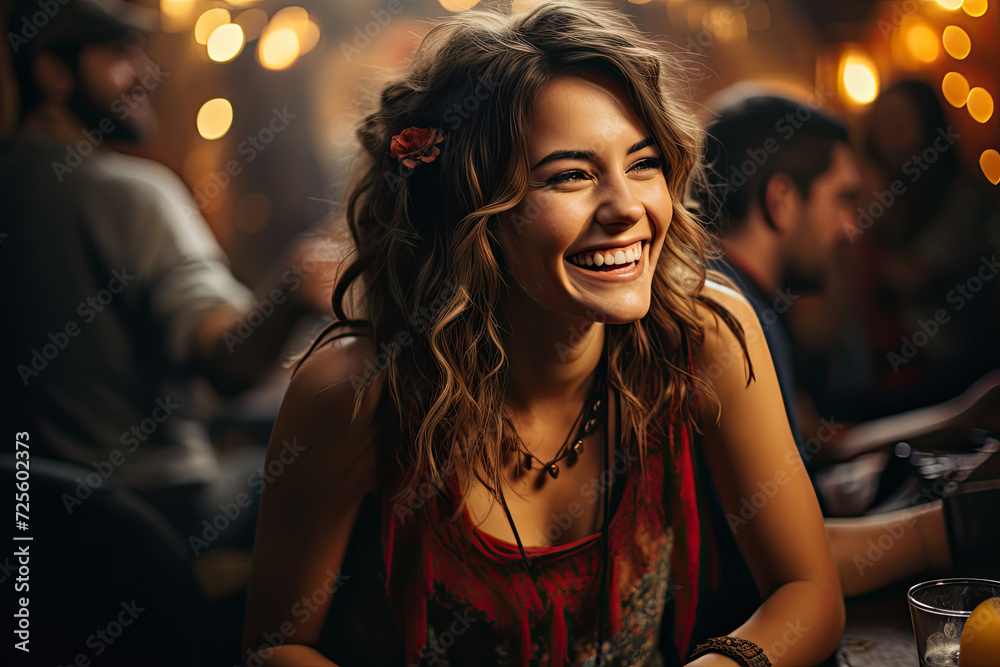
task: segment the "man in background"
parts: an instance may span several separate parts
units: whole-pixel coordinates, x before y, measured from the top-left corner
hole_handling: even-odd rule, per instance
[[[821,290],[834,268],[838,247],[846,245],[851,231],[856,227],[856,203],[861,187],[861,176],[850,147],[844,123],[804,102],[771,95],[755,95],[740,98],[719,109],[717,118],[708,125],[707,161],[710,196],[703,196],[703,207],[713,221],[724,256],[712,266],[732,279],[744,293],[759,317],[774,363],[793,435],[808,470],[816,451],[810,451],[804,442],[796,402],[796,387],[792,348],[786,316],[802,296]],[[820,439],[829,440],[835,433],[830,432]],[[820,425],[830,431],[836,425]]]
[[[63,494],[62,502],[71,516],[97,487],[114,484],[125,487],[158,508],[197,555],[205,548],[222,545],[251,548],[258,488],[253,473],[263,462],[263,446],[220,460],[206,430],[204,382],[228,397],[254,385],[274,364],[291,331],[302,319],[330,311],[329,267],[312,248],[299,244],[253,292],[232,275],[225,256],[181,179],[162,164],[113,151],[111,141],[139,143],[157,127],[148,94],[172,74],[155,67],[144,51],[145,34],[156,26],[139,6],[108,0],[62,0],[46,10],[36,1],[17,1],[7,19],[7,33],[19,91],[19,115],[16,130],[0,144],[0,204],[3,208],[2,267],[10,326],[4,326],[3,355],[19,431],[30,432],[32,455],[74,463],[86,469],[73,493]]]

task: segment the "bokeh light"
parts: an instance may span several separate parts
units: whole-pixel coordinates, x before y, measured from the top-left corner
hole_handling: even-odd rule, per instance
[[[261,64],[268,69],[279,70],[289,67],[298,57],[300,53],[299,41],[294,31],[288,28],[280,28],[276,30],[266,29],[262,35],[258,44],[258,54]]]
[[[293,6],[284,8],[276,13],[261,33],[258,48],[258,56],[262,64],[268,69],[283,69],[294,63],[297,58],[311,50],[320,40],[320,29],[318,24],[311,19],[307,11],[301,7]]]
[[[232,124],[233,118],[233,109],[231,104],[226,98],[214,98],[204,103],[198,112],[196,123],[199,134],[206,139],[212,140],[220,138],[227,133]]]
[[[161,26],[164,31],[169,32],[179,32],[188,28],[193,18],[196,7],[195,0],[160,0],[160,12],[162,17]]]
[[[988,0],[963,0],[962,8],[969,16],[976,17],[982,16],[988,10]]]
[[[982,153],[979,163],[983,173],[990,182],[995,185],[1000,184],[1000,152],[994,149],[988,149]]]
[[[873,62],[866,55],[854,53],[856,54],[846,55],[843,61],[842,74],[841,79],[844,90],[851,100],[858,103],[865,104],[872,102],[877,95],[879,90],[878,75]]]
[[[268,21],[267,13],[263,10],[258,8],[252,8],[241,12],[233,22],[240,26],[243,32],[245,41],[248,43],[258,38],[261,34]]]
[[[967,102],[967,108],[971,116],[979,123],[986,123],[992,116],[994,109],[994,102],[992,97],[988,91],[981,87],[975,87],[970,90]]]
[[[315,47],[320,38],[320,27],[316,22],[309,20],[300,34],[296,34],[299,40],[300,54],[305,54]]]
[[[916,60],[922,63],[930,63],[935,61],[939,55],[940,49],[938,38],[933,29],[926,22],[913,20],[905,23],[903,27],[905,44],[911,56]]]
[[[200,16],[195,24],[194,34],[196,42],[199,44],[206,45],[210,36],[218,27],[229,23],[231,19],[230,13],[227,9],[221,8],[213,8],[207,10]]]
[[[746,41],[748,29],[745,15],[738,8],[721,7],[717,6],[710,9],[706,14],[703,20],[702,29],[712,35],[721,42]]]
[[[937,3],[942,7],[948,10],[952,10],[953,11],[958,9],[963,5],[963,0],[937,0]]]
[[[942,91],[947,102],[958,109],[965,105],[969,95],[970,90],[970,86],[967,80],[962,74],[955,72],[948,72],[944,77],[942,83]]]
[[[961,28],[957,26],[951,25],[945,28],[943,32],[942,41],[945,51],[952,57],[958,60],[962,60],[968,56],[971,50],[971,40],[968,34]]]
[[[233,59],[241,52],[245,42],[242,29],[238,24],[230,23],[222,25],[215,29],[209,37],[207,44],[207,53],[212,60],[218,62],[227,62]]]
[[[447,10],[453,12],[460,12],[471,8],[478,4],[478,0],[439,0],[442,7]]]

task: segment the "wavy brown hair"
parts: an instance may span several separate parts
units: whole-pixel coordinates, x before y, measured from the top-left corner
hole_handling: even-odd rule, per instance
[[[584,70],[607,75],[620,84],[664,157],[664,175],[672,193],[686,193],[693,179],[701,177],[702,132],[678,85],[687,79],[679,63],[617,11],[595,3],[551,2],[519,15],[487,11],[465,11],[436,25],[423,40],[405,73],[382,88],[378,109],[366,117],[356,132],[364,151],[346,202],[346,218],[357,252],[332,294],[336,320],[317,338],[307,355],[339,327],[361,324],[369,329],[380,354],[363,378],[356,378],[355,416],[375,374],[385,371],[388,390],[379,399],[375,424],[388,436],[375,438],[380,462],[398,462],[399,498],[406,497],[423,480],[443,487],[446,466],[466,480],[478,477],[497,490],[517,440],[503,413],[508,360],[503,340],[508,289],[498,236],[501,216],[520,203],[529,186],[529,126],[538,92],[557,75]],[[622,397],[623,436],[645,462],[648,432],[670,414],[689,419],[697,378],[689,372],[688,348],[697,349],[704,338],[694,311],[699,300],[714,310],[737,335],[746,355],[742,328],[726,310],[701,294],[712,240],[675,194],[671,222],[653,280],[650,312],[630,324],[606,325],[609,383]],[[440,128],[445,137],[437,160],[409,170],[390,155],[390,138],[411,126]]]

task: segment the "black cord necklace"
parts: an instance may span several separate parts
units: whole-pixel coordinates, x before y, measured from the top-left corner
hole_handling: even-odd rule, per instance
[[[616,476],[611,461],[611,452],[609,440],[609,417],[608,406],[605,402],[603,413],[602,443],[603,447],[602,479],[607,471],[611,470],[611,484],[602,494],[602,523],[600,532],[601,558],[599,578],[599,589],[600,607],[598,611],[598,622],[596,644],[596,667],[601,667],[605,661],[603,644],[606,638],[607,609],[609,602],[609,571],[611,567],[610,546],[610,527],[612,504],[612,490],[616,484]],[[528,557],[501,489],[499,491],[500,502],[510,526],[527,572],[538,592],[537,573]],[[605,333],[604,347],[602,356],[603,370],[600,381],[594,383],[600,387],[604,385],[603,379],[607,378],[608,350],[608,339]],[[595,410],[599,408],[601,403],[599,390],[594,389],[598,396],[593,405]],[[615,391],[616,413],[620,419],[619,395]],[[616,441],[620,439],[619,426],[615,430]],[[553,477],[559,474],[557,470]]]
[[[544,462],[530,452],[515,430],[513,431],[517,437],[518,447],[522,453],[521,465],[526,472],[533,469],[544,470],[554,479],[558,477],[560,470],[558,463],[571,454],[577,456],[582,454],[584,447],[584,440],[596,431],[599,425],[598,411],[602,401],[601,394],[604,382],[602,378],[595,376],[593,389],[590,396],[571,426],[570,431],[554,458],[548,462]],[[569,436],[578,425],[580,425],[575,437],[571,440]],[[538,461],[541,467],[534,469],[533,461]],[[573,443],[571,447],[566,446],[571,442]]]

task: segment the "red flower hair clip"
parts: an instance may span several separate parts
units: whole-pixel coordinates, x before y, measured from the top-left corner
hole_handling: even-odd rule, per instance
[[[411,127],[392,137],[390,152],[391,157],[400,158],[405,166],[412,168],[422,163],[429,163],[434,161],[440,153],[440,149],[435,145],[443,141],[444,137],[440,131],[435,128],[425,128]]]

